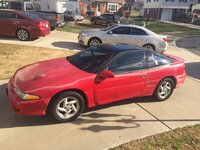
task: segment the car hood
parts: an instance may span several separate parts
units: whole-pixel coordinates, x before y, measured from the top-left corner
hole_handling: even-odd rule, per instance
[[[18,70],[15,74],[13,80],[13,86],[25,92],[27,92],[35,90],[41,88],[45,88],[47,85],[48,87],[55,86],[62,86],[60,85],[64,83],[66,84],[71,83],[77,80],[89,75],[90,74],[79,69],[74,66],[65,58],[56,58],[58,59],[54,59],[40,62],[26,66]]]

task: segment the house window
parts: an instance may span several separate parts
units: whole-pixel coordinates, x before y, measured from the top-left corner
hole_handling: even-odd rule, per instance
[[[164,0],[167,2],[174,2],[174,0]]]
[[[180,2],[184,2],[187,3],[187,0],[179,0],[179,4]]]
[[[91,5],[92,4],[88,3],[86,5],[86,10],[87,12],[91,11]]]
[[[107,3],[107,11],[110,12],[117,12],[118,10],[118,4],[114,3]]]
[[[159,2],[159,0],[154,0],[154,2]]]
[[[147,3],[151,3],[151,0],[147,0]]]

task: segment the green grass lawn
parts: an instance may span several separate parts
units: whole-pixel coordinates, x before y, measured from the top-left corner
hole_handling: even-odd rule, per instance
[[[190,28],[177,25],[166,23],[158,21],[145,21],[146,27],[147,28],[158,34],[164,34],[173,36],[178,37],[184,37],[195,36],[199,36],[200,34],[200,30]],[[79,33],[81,30],[92,29],[99,28],[97,27],[91,26],[90,22],[85,23],[79,22],[81,23],[74,24],[73,26],[69,25],[67,25],[63,28],[58,28],[57,30],[69,32]],[[143,21],[142,17],[141,19],[136,18],[134,19],[130,19],[125,21],[125,23],[139,25],[139,26],[143,26],[144,19]],[[105,28],[105,26],[102,26],[102,28]]]
[[[200,148],[200,125],[193,125],[195,126],[190,126],[182,128],[175,129],[175,130],[148,137],[138,140],[127,143],[114,148],[109,149],[112,150],[199,150]]]

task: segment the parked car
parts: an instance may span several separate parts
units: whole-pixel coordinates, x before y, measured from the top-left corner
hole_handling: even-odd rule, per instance
[[[64,12],[65,20],[76,21],[81,21],[85,18],[84,17],[80,15],[80,14],[73,11],[68,11],[68,10]]]
[[[28,12],[32,14],[36,15],[45,20],[48,20],[50,24],[50,26],[52,30],[56,28],[54,27],[63,27],[65,25],[64,18],[64,13],[60,13],[52,12],[42,11],[40,10],[40,6],[37,5],[37,3],[28,2],[12,1],[0,1],[0,9],[12,9],[21,11]]]
[[[17,37],[20,40],[25,41],[31,39],[37,38],[41,36],[45,36],[49,34],[50,32],[50,27],[49,22],[38,17],[32,14],[25,12],[14,10],[9,10],[3,9],[5,10],[0,10],[0,35]]]
[[[167,44],[167,36],[164,36],[158,35],[147,29],[146,28],[134,25],[117,24],[110,27],[104,29],[84,30],[79,33],[78,40],[79,44],[87,46],[91,46],[96,45],[103,43],[107,43],[111,44],[120,43],[132,44],[137,46],[142,47],[160,52],[164,52],[166,48]]]
[[[66,122],[74,120],[82,113],[85,108],[90,108],[95,106],[135,97],[147,96],[154,95],[155,98],[161,101],[168,99],[173,92],[173,90],[183,84],[186,76],[185,69],[185,65],[183,59],[170,55],[165,55],[157,53],[157,52],[125,44],[119,44],[113,45],[105,44],[91,47],[72,56],[39,62],[19,69],[10,80],[8,84],[8,88],[7,92],[11,106],[17,114],[28,115],[44,115],[49,111],[55,119],[62,122]]]
[[[93,24],[97,24],[106,25],[107,27],[112,25],[114,24],[118,24],[122,23],[121,17],[119,15],[111,14],[102,14],[104,15],[96,16],[91,18],[91,23]]]

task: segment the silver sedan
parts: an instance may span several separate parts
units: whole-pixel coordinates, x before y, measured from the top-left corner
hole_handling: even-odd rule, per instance
[[[113,44],[120,43],[130,44],[134,45],[148,49],[155,50],[159,52],[164,52],[167,46],[167,38],[166,36],[158,35],[155,33],[143,27],[138,26],[134,25],[117,24],[107,28],[103,29],[84,30],[79,33],[78,40],[79,44],[84,45],[89,47],[103,43]]]

